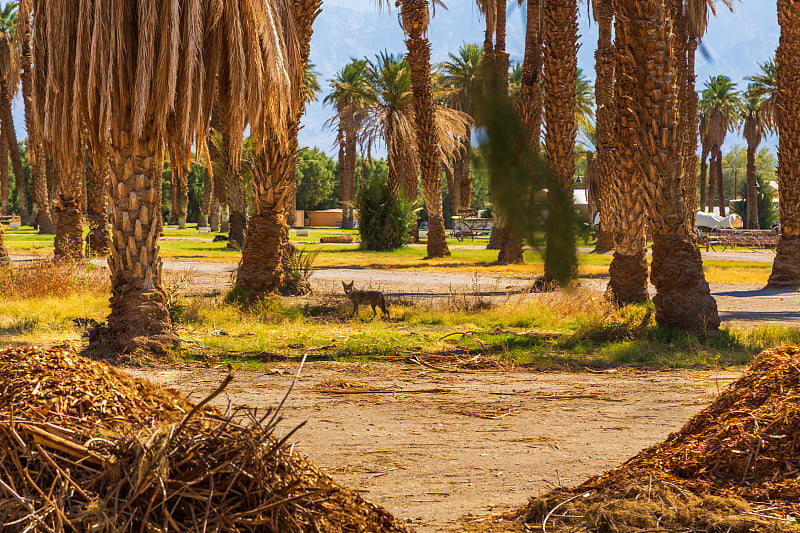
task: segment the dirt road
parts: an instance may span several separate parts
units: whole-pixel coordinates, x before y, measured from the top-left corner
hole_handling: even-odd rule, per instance
[[[308,456],[339,480],[412,524],[419,532],[455,532],[463,528],[462,518],[473,522],[487,519],[491,514],[523,506],[528,498],[557,485],[573,485],[618,464],[682,426],[688,418],[709,403],[737,372],[721,371],[582,373],[436,373],[411,365],[397,365],[317,362],[307,364],[283,411],[285,432],[306,420],[308,424],[290,438],[297,452]],[[241,372],[216,404],[224,409],[229,403],[263,410],[278,404],[291,382],[298,365],[279,365],[273,373]],[[186,392],[198,400],[212,391],[225,375],[223,370],[193,369],[149,369],[136,374]]]

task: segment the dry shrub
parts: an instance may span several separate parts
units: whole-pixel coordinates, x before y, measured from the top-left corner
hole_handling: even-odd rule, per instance
[[[16,265],[12,268],[0,269],[0,297],[7,298],[27,299],[36,298],[59,298],[82,293],[110,293],[110,278],[105,269],[94,266],[90,263],[82,262],[68,263],[49,260],[39,260],[24,264]]]
[[[371,531],[403,532],[407,529],[384,510],[364,501],[356,492],[341,487],[285,444],[292,432],[279,441],[270,433],[281,420],[271,412],[259,418],[249,410],[232,417],[194,404],[178,394],[64,350],[23,348],[0,351],[0,510],[5,531],[88,531],[111,532],[156,531],[203,531],[316,532]]]
[[[558,510],[557,521],[569,531],[630,531],[654,526],[639,524],[641,516],[660,518],[659,527],[684,531],[798,531],[800,512],[800,347],[783,347],[762,352],[742,378],[730,385],[713,404],[693,417],[681,430],[672,434],[664,441],[645,450],[621,466],[589,480],[579,487],[542,496],[532,501],[527,512],[528,521],[543,520],[556,502],[577,496]],[[654,499],[649,491],[644,498],[643,485],[661,487]],[[626,509],[639,510],[626,514],[615,511]],[[614,513],[613,527],[606,517]],[[665,501],[669,494],[675,501],[669,504]],[[588,492],[592,494],[585,498],[580,495]]]

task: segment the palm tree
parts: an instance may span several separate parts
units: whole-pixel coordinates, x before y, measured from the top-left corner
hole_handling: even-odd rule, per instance
[[[291,5],[297,26],[298,68],[290,80],[294,89],[289,96],[289,123],[281,128],[270,128],[265,142],[249,147],[250,156],[247,163],[252,179],[254,213],[248,224],[241,260],[236,275],[236,285],[250,291],[253,296],[260,297],[280,289],[288,266],[287,255],[294,251],[289,241],[287,220],[296,195],[296,176],[299,127],[306,103],[315,99],[320,88],[313,70],[308,63],[314,22],[321,11],[322,0],[293,0]]]
[[[745,95],[741,121],[743,125],[743,135],[747,143],[747,190],[746,199],[747,203],[746,220],[746,227],[750,229],[759,229],[757,198],[757,186],[755,161],[758,147],[761,142],[773,128],[772,124],[774,120],[769,106],[765,97],[757,93],[751,83]]]
[[[710,78],[706,83],[700,99],[699,110],[705,117],[712,157],[710,180],[714,180],[718,189],[720,215],[725,217],[725,201],[722,177],[722,146],[728,131],[735,131],[738,127],[743,104],[735,83],[728,77],[723,75],[719,75]],[[710,184],[709,189],[709,211],[712,211],[713,201]]]
[[[339,147],[339,171],[341,202],[343,213],[342,228],[350,228],[354,227],[353,204],[355,197],[357,150],[357,125],[353,120],[353,113],[368,104],[366,100],[369,90],[365,75],[367,60],[352,59],[350,63],[346,64],[328,84],[332,90],[324,99],[324,104],[333,104],[338,114],[328,123],[337,127],[337,136]]]
[[[613,107],[614,73],[615,58],[612,35],[613,31],[614,11],[612,0],[592,0],[593,16],[597,23],[599,32],[597,49],[595,53],[596,78],[595,83],[595,98],[597,105],[596,134],[597,139],[594,175],[597,187],[596,201],[601,215],[600,224],[595,251],[599,253],[607,252],[614,248],[614,239],[613,232],[615,211],[612,206],[611,190],[614,168],[613,152],[614,148],[613,128],[615,115]]]
[[[681,99],[681,122],[683,130],[684,154],[684,172],[690,179],[686,186],[690,192],[689,199],[692,206],[692,212],[696,212],[696,200],[697,152],[699,129],[699,98],[696,88],[695,59],[698,44],[707,31],[710,13],[716,16],[716,0],[674,0],[673,12],[676,22],[675,26],[676,40],[679,44],[679,61],[681,69],[681,81],[683,92]],[[729,10],[733,11],[732,0],[720,0]],[[706,187],[703,183],[701,191]]]
[[[293,89],[290,79],[299,63],[282,22],[288,8],[284,1],[231,0],[222,4],[206,1],[173,0],[167,4],[158,0],[86,0],[56,3],[49,0],[34,0],[35,101],[48,103],[37,107],[37,122],[45,142],[60,149],[54,153],[62,168],[75,168],[81,153],[81,133],[84,123],[95,146],[108,146],[115,165],[110,180],[113,239],[109,264],[112,276],[111,312],[107,328],[96,330],[92,339],[105,345],[104,352],[145,349],[157,353],[178,340],[172,328],[163,284],[158,244],[159,222],[157,155],[163,142],[187,154],[194,143],[203,146],[215,94],[219,96],[227,132],[242,131],[247,120],[253,136],[261,142],[270,127],[279,128],[289,109],[288,96]],[[93,17],[79,16],[88,11]]]
[[[681,110],[680,97],[683,91],[678,75],[680,49],[668,38],[673,32],[670,0],[656,0],[642,2],[635,0],[620,0],[617,6],[616,36],[620,49],[626,51],[617,55],[618,80],[633,82],[632,90],[626,94],[626,83],[617,83],[616,95],[624,97],[617,102],[618,109],[628,101],[631,106],[629,114],[634,120],[632,134],[643,142],[636,143],[637,161],[642,172],[630,176],[643,193],[653,238],[652,280],[658,291],[654,299],[657,321],[661,326],[685,329],[691,331],[713,329],[720,325],[717,308],[703,273],[702,262],[690,222],[692,214],[686,188],[687,178],[683,171],[682,127],[678,119]]]
[[[800,47],[800,5],[795,1],[777,0],[778,21],[781,29],[781,35],[774,62],[775,98],[775,121],[779,139],[777,177],[779,187],[781,232],[772,271],[768,283],[768,287],[781,288],[800,288],[800,173],[800,140],[795,133],[800,131],[800,90],[797,60]]]
[[[33,201],[38,211],[36,222],[40,234],[53,234],[55,229],[51,214],[50,207],[51,198],[49,197],[46,179],[46,161],[43,145],[37,131],[34,116],[33,87],[33,72],[31,42],[31,0],[20,0],[17,22],[17,39],[22,72],[21,76],[25,115],[25,121],[28,134],[27,148],[31,171],[33,190]]]
[[[346,111],[349,118],[348,128],[355,127],[364,151],[370,154],[376,143],[383,141],[387,149],[388,178],[389,196],[396,199],[401,188],[408,199],[414,201],[417,195],[417,179],[418,157],[410,67],[404,58],[383,52],[367,63],[364,73],[368,88],[363,98],[365,106],[352,112]],[[343,123],[346,117],[340,117],[338,122]]]
[[[614,242],[614,255],[610,266],[609,277],[606,293],[609,299],[619,305],[633,304],[649,300],[647,252],[645,234],[646,208],[641,185],[644,179],[639,161],[638,141],[638,118],[635,113],[636,65],[621,37],[631,38],[631,29],[628,21],[623,21],[617,16],[615,20],[615,32],[617,36],[617,44],[614,48],[614,64],[616,79],[614,89],[612,134],[605,141],[614,143],[611,147],[615,156],[608,171],[610,175],[608,201],[612,219]]]
[[[421,180],[428,218],[427,256],[431,258],[447,257],[451,254],[446,242],[442,203],[442,185],[439,161],[440,153],[437,146],[436,115],[431,77],[430,44],[426,36],[430,20],[431,12],[437,5],[444,6],[442,0],[399,0],[401,19],[401,26],[406,35],[407,57],[411,74],[414,109],[414,118],[416,126],[417,154]],[[379,5],[389,7],[391,0],[378,0]]]
[[[475,101],[482,84],[483,54],[483,49],[474,44],[463,44],[457,54],[450,53],[448,60],[440,64],[439,68],[443,74],[442,82],[447,87],[453,90],[449,98],[449,106],[474,118],[476,114]],[[452,172],[453,176],[453,184],[450,189],[451,209],[452,213],[458,214],[460,210],[469,208],[472,188],[471,165],[472,128],[468,128],[466,137],[460,141],[464,147],[456,154]]]
[[[17,56],[13,46],[16,37],[17,13],[17,7],[15,2],[7,2],[0,13],[0,123],[2,123],[2,134],[6,139],[16,183],[20,213],[23,225],[31,224],[30,213],[27,196],[27,189],[23,172],[21,157],[17,140],[11,106],[19,82],[19,72]]]
[[[544,106],[545,128],[545,157],[548,168],[562,188],[557,194],[567,198],[572,198],[574,186],[575,167],[574,150],[577,133],[575,91],[577,76],[577,0],[554,0],[546,2],[543,7],[544,76],[546,97]],[[575,276],[577,276],[577,258],[574,251],[574,229],[570,226],[557,234],[552,231],[548,232],[545,253],[544,279],[553,279],[557,261],[568,261],[572,263]],[[572,248],[569,258],[558,257],[558,252]]]

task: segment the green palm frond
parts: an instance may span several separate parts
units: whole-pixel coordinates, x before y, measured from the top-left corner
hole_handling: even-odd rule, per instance
[[[720,75],[711,77],[706,83],[701,95],[699,105],[699,111],[704,116],[709,138],[712,144],[719,145],[723,144],[726,133],[738,129],[744,105],[736,84],[727,76]]]

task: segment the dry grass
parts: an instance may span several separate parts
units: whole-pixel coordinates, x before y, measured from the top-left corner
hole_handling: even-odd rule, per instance
[[[90,263],[64,263],[47,260],[40,260],[22,264],[9,269],[0,269],[0,297],[7,299],[62,298],[77,294],[110,294],[110,280],[108,274],[101,268],[95,267]]]

